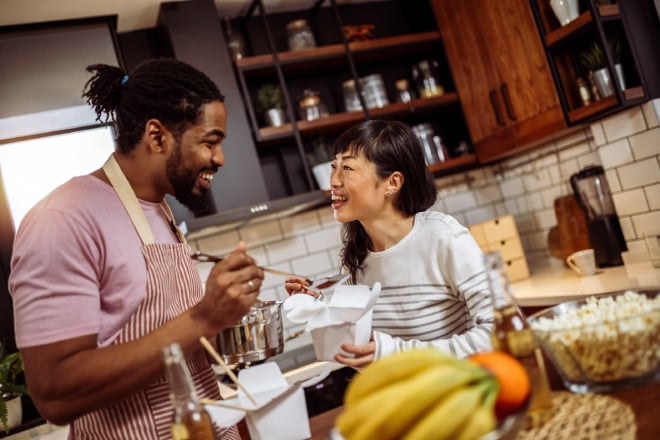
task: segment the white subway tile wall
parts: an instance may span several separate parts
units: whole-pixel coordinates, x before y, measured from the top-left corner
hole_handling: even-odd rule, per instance
[[[644,250],[643,233],[660,223],[660,129],[657,116],[650,102],[596,122],[565,137],[550,142],[535,150],[487,167],[436,179],[438,199],[433,208],[452,215],[465,225],[481,222],[502,215],[513,214],[532,274],[536,263],[550,258],[547,243],[549,229],[556,225],[553,203],[555,198],[572,193],[569,182],[570,176],[585,166],[595,164],[604,166],[625,237],[631,250]],[[323,208],[278,220],[273,220],[197,240],[190,244],[199,249],[221,255],[231,250],[239,240],[244,240],[259,263],[312,278],[337,272],[341,245],[340,226],[334,219],[330,207]],[[268,300],[285,299],[287,295],[283,287],[284,278],[267,274],[260,298]],[[288,335],[302,328],[287,322],[285,327]],[[200,272],[204,278],[210,269],[200,264]]]

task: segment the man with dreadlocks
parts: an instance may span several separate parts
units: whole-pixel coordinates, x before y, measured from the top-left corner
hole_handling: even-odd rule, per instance
[[[92,75],[82,92],[102,123],[113,122],[117,135],[115,151],[101,168],[88,175],[73,178],[40,201],[22,221],[13,248],[9,289],[13,297],[17,344],[23,356],[31,396],[43,417],[57,424],[71,423],[69,439],[168,439],[171,410],[162,359],[162,348],[176,341],[182,346],[197,390],[202,397],[220,399],[215,377],[198,339],[203,336],[210,338],[245,315],[256,300],[264,276],[241,242],[224,260],[213,267],[204,287],[184,238],[177,230],[164,197],[168,193],[193,210],[204,204],[213,174],[225,163],[221,145],[226,135],[226,112],[223,95],[207,76],[188,65],[172,59],[149,60],[128,75],[118,67],[94,64],[87,69]],[[235,427],[218,429],[218,438],[240,438]]]

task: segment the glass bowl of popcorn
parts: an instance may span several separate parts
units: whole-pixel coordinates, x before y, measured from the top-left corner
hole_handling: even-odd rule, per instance
[[[604,393],[660,380],[660,289],[648,290],[624,291],[592,296],[584,300],[563,303],[531,315],[528,320],[544,351],[554,365],[567,388],[573,392],[584,393],[589,392]]]

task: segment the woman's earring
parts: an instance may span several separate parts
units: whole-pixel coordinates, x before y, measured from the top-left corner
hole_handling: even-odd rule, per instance
[[[385,195],[386,199],[387,198],[391,197],[391,193],[390,192],[386,192]]]

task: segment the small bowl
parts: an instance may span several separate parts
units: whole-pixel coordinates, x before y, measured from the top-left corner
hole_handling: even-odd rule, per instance
[[[623,291],[594,296],[584,300],[563,303],[543,310],[530,316],[528,320],[544,351],[556,368],[567,388],[573,392],[584,393],[588,392],[605,393],[660,380],[660,302],[658,297],[660,289],[633,291],[649,300],[645,309],[633,307],[631,293]],[[596,319],[596,315],[586,313],[606,309],[606,313],[597,313],[603,319]]]

